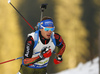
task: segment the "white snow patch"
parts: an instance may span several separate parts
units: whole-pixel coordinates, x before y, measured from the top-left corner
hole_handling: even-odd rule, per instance
[[[94,59],[92,64],[91,61],[86,62],[88,63],[82,64],[84,63],[79,63],[77,67],[73,69],[68,69],[64,71],[57,73],[55,74],[99,74],[99,57],[98,57]]]

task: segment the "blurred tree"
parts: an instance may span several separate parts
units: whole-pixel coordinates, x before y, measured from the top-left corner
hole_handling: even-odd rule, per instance
[[[21,28],[19,27],[18,18],[15,11],[14,10],[6,0],[0,0],[0,62],[6,61],[8,60],[22,56],[21,53],[23,49],[23,45],[22,43],[23,41],[21,33]],[[20,68],[20,60],[16,61],[15,61],[3,64],[0,65],[0,74],[15,74],[17,73],[19,68]],[[17,8],[18,1],[14,2],[13,2],[16,6]]]
[[[99,13],[98,13],[100,10],[100,0],[88,0],[88,3],[87,0],[83,0],[82,7],[83,9],[83,13],[82,20],[85,24],[86,29],[88,30],[89,34],[87,38],[87,41],[88,39],[90,46],[89,44],[89,48],[91,55],[91,61],[95,56],[99,55],[97,54],[98,52],[98,48],[97,47],[98,43],[97,45],[98,41],[97,43],[98,39],[98,28],[99,30],[98,24],[100,23],[97,23],[98,19],[98,17]]]
[[[56,4],[55,9],[56,9],[55,11],[56,25],[58,29],[57,32],[58,32],[62,35],[64,40],[65,40],[66,44],[66,50],[63,56],[64,61],[63,62],[63,63],[57,66],[56,69],[59,69],[56,71],[60,71],[67,68],[71,68],[76,67],[79,62],[85,62],[89,60],[94,58],[94,57],[98,55],[97,52],[98,52],[97,47],[98,27],[99,21],[98,23],[99,18],[98,13],[99,15],[98,11],[100,11],[100,0],[72,0],[68,1],[64,0],[58,0],[60,1],[55,0],[55,6]]]
[[[61,34],[66,44],[66,50],[63,56],[63,60],[64,59],[62,63],[63,64],[58,65],[57,67],[58,71],[60,71],[64,69],[71,68],[72,68],[76,67],[79,62],[87,62],[85,61],[89,60],[90,54],[89,49],[88,51],[89,44],[87,40],[86,40],[88,36],[88,32],[85,27],[83,22],[81,20],[82,15],[83,11],[82,6],[81,8],[82,0],[58,0],[60,1],[55,0],[56,5],[55,7],[55,11],[56,25],[58,29],[57,32],[59,32],[59,34]]]

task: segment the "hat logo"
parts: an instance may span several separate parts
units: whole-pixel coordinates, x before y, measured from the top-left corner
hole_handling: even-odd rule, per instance
[[[52,24],[48,24],[48,26],[52,26]]]
[[[51,27],[53,26],[53,22],[49,21],[44,23]]]
[[[41,26],[43,23],[44,22],[41,22]]]

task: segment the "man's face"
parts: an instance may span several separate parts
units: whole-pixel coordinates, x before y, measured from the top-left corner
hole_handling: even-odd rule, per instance
[[[51,30],[47,31],[44,30],[44,28],[42,29],[40,29],[42,36],[47,39],[50,39],[52,32]],[[45,27],[48,28],[54,28],[52,27]]]

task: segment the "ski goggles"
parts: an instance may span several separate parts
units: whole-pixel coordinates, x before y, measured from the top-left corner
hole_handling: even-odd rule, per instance
[[[45,31],[50,31],[48,30],[53,31],[55,30],[55,27],[51,28],[44,27],[41,25],[42,28],[44,28]]]

